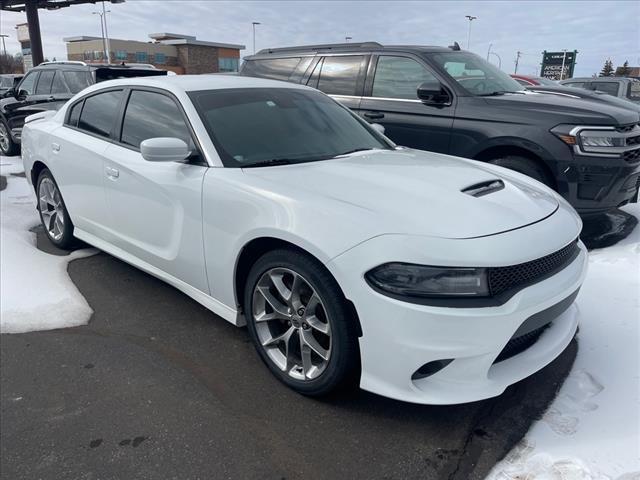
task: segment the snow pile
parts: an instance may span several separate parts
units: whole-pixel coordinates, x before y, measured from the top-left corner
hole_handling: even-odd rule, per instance
[[[572,371],[552,404],[541,420],[535,423],[521,444],[493,469],[488,480],[640,480],[640,240],[640,226],[628,238],[611,247],[590,252],[589,271],[577,301],[580,312],[579,351]],[[631,204],[622,209],[640,218],[640,204]]]
[[[24,178],[15,175],[24,173],[20,157],[0,157],[0,175],[6,177],[7,183],[6,189],[0,192],[0,333],[15,333],[75,326],[87,323],[92,313],[91,309],[84,298],[78,291],[68,276],[66,269],[69,261],[95,253],[92,249],[78,250],[67,256],[58,256],[45,253],[35,248],[35,235],[28,230],[40,223],[39,217],[35,207],[35,194]]]

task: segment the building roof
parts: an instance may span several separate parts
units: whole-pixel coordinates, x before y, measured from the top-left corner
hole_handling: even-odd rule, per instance
[[[237,44],[230,44],[226,43],[197,40],[195,36],[171,33],[163,32],[165,33],[154,33],[147,35],[158,44],[165,45],[195,45],[242,50],[246,48],[245,45]],[[102,37],[84,36],[63,37],[63,41],[67,43],[88,41],[101,40]],[[142,43],[152,43],[139,40],[125,40],[112,38],[111,40],[128,41]]]
[[[102,40],[102,38],[100,37],[88,36],[73,36],[71,37],[65,37],[64,36],[63,41],[67,43],[75,42],[90,41],[98,40]]]

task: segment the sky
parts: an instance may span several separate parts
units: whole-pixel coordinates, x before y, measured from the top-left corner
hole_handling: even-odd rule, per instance
[[[471,25],[470,50],[486,58],[489,47],[498,55],[490,55],[490,61],[498,66],[500,56],[502,70],[513,74],[517,50],[522,52],[517,72],[524,74],[539,74],[542,51],[578,50],[575,76],[589,76],[600,71],[609,57],[617,67],[627,60],[631,66],[640,66],[640,1],[443,1],[271,1],[127,0],[122,4],[108,5],[108,30],[111,38],[149,41],[148,33],[165,32],[194,35],[201,40],[247,45],[240,55],[249,55],[253,51],[252,22],[261,22],[256,28],[256,48],[307,44],[344,42],[347,35],[354,41],[375,41],[385,44],[449,45],[457,40],[463,49],[467,47],[469,22],[464,15],[477,16]],[[85,35],[101,36],[99,16],[91,13],[102,7],[88,4],[51,11],[41,11],[40,18],[45,58],[66,60],[66,49],[62,37]],[[25,14],[0,11],[0,33],[10,35],[5,41],[8,54],[19,51],[14,25],[26,22]]]

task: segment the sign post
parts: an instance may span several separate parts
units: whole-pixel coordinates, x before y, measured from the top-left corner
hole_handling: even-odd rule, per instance
[[[577,50],[571,51],[564,51],[556,52],[550,52],[544,51],[540,76],[546,78],[553,80],[561,80],[573,77],[574,68],[576,63]]]

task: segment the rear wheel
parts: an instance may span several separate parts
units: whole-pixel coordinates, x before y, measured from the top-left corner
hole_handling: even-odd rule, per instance
[[[516,156],[510,156],[489,160],[489,163],[513,170],[528,176],[554,189],[554,184],[544,167],[534,160],[526,157]]]
[[[358,372],[359,360],[355,323],[340,289],[336,282],[326,269],[314,258],[294,250],[278,250],[267,253],[256,262],[249,273],[245,292],[244,307],[249,333],[260,356],[275,376],[290,387],[305,395],[318,396],[326,394],[338,387],[353,381]]]
[[[7,156],[12,156],[17,154],[19,149],[18,145],[15,143],[11,137],[9,128],[8,127],[4,120],[0,120],[0,154]]]
[[[74,228],[70,218],[58,187],[50,171],[45,168],[40,173],[37,184],[38,209],[43,227],[50,241],[59,248],[66,249],[71,248],[74,242],[73,231]]]

